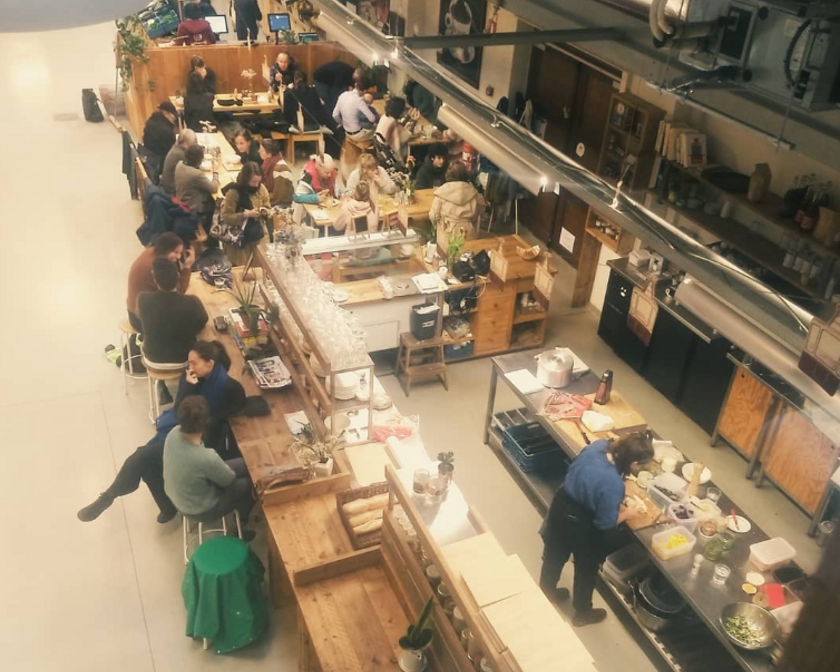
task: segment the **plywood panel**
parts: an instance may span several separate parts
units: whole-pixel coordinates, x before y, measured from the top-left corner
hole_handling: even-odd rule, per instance
[[[786,406],[779,420],[779,426],[768,447],[763,463],[764,473],[797,502],[810,513],[815,513],[835,466],[837,450],[827,437],[820,432],[805,416],[793,407]]]
[[[754,455],[764,424],[769,421],[768,412],[774,395],[767,387],[752,375],[742,369],[738,369],[735,373],[729,393],[723,407],[718,426],[718,433],[740,452],[749,458]]]

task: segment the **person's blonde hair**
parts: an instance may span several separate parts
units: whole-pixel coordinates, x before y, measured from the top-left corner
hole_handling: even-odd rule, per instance
[[[359,167],[360,173],[372,170],[378,169],[378,162],[375,156],[371,154],[367,153],[361,155],[359,159]]]
[[[370,187],[367,181],[362,180],[356,185],[354,196],[355,200],[360,201],[366,201],[370,200]]]

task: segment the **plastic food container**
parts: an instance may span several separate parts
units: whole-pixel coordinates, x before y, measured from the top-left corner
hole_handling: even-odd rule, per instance
[[[666,512],[669,519],[679,525],[683,525],[690,526],[694,524],[692,531],[696,529],[696,525],[699,520],[699,513],[694,505],[684,502],[672,502],[667,508]],[[677,517],[677,510],[684,509],[688,513],[688,517],[684,518]]]
[[[662,491],[663,488],[679,496],[681,500],[685,498],[687,487],[686,481],[675,474],[669,473],[663,473],[653,479],[647,489],[648,494],[655,504],[663,509],[667,509],[675,501]]]
[[[770,571],[788,563],[794,559],[796,555],[796,551],[785,539],[777,537],[750,546],[750,561],[761,571]]]
[[[654,534],[651,540],[653,552],[664,561],[690,552],[696,544],[696,538],[688,528],[682,525],[679,525],[667,530]],[[677,535],[681,535],[685,538],[687,543],[682,544],[673,548],[668,548],[667,545],[670,540]]]
[[[647,568],[650,564],[647,550],[641,544],[633,543],[613,553],[607,557],[603,565],[604,574],[616,587],[623,591],[630,592],[629,581]]]

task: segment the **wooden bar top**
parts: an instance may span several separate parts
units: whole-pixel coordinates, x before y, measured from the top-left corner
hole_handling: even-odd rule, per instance
[[[434,199],[434,189],[415,190],[412,203],[404,206],[398,206],[394,198],[390,196],[383,197],[378,204],[380,211],[389,212],[402,207],[406,208],[408,219],[427,217]],[[334,204],[328,208],[317,204],[304,204],[305,208],[312,218],[313,224],[317,226],[327,226],[333,224],[341,210],[341,200],[336,198]]]

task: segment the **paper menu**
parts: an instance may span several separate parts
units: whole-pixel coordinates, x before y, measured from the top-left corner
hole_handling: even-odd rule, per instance
[[[506,378],[523,394],[530,394],[546,389],[531,372],[526,369],[521,369],[515,371],[509,372],[505,374]]]

